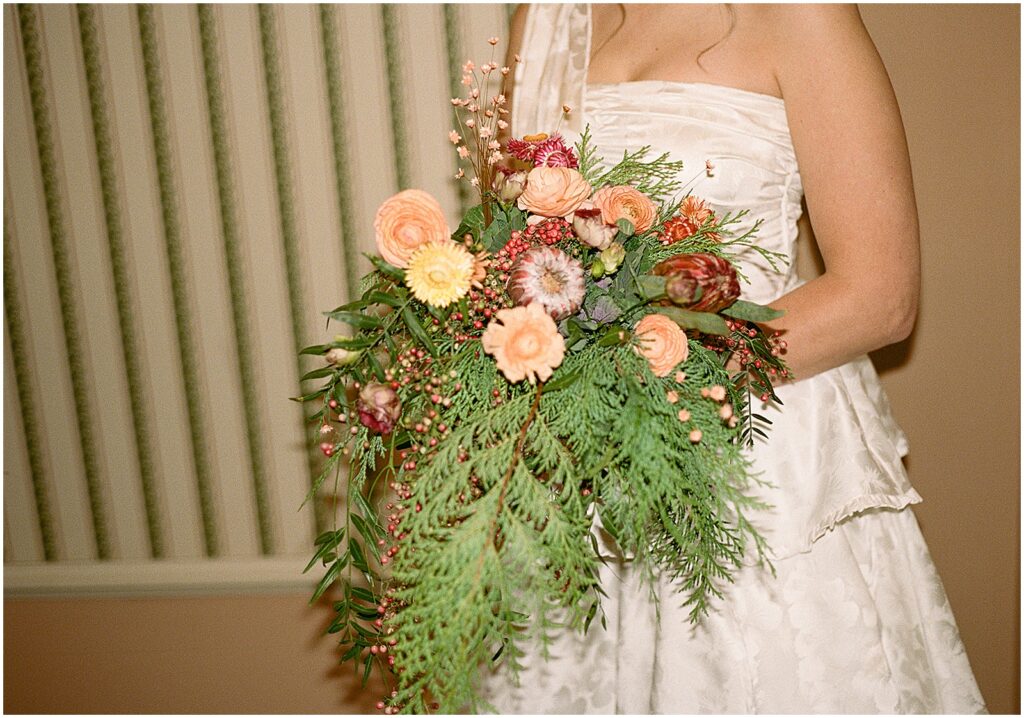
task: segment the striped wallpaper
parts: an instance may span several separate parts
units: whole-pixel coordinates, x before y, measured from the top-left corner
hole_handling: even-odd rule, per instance
[[[317,365],[316,357],[297,358],[296,349],[329,337],[320,313],[351,298],[373,247],[372,218],[378,203],[400,188],[421,186],[439,198],[453,224],[467,197],[451,178],[456,162],[446,137],[461,61],[490,59],[489,35],[505,36],[512,5],[6,5],[4,9],[4,591],[14,593],[296,585],[315,532],[332,519],[326,499],[298,511],[318,466],[298,403],[298,376]]]

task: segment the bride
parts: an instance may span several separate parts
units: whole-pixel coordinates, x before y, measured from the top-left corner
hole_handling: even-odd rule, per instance
[[[748,278],[744,298],[786,310],[770,328],[784,332],[795,380],[777,388],[785,408],[763,407],[773,423],[768,440],[751,450],[755,468],[770,484],[761,495],[772,507],[754,520],[772,549],[775,573],[751,561],[697,626],[691,626],[671,584],[658,585],[658,607],[610,540],[602,543],[605,629],[595,623],[586,636],[566,635],[550,649],[549,660],[529,654],[518,687],[499,666],[486,680],[485,697],[503,713],[972,713],[985,711],[945,594],[910,506],[922,500],[909,483],[900,459],[908,450],[866,352],[905,339],[914,325],[919,291],[918,222],[904,127],[885,69],[853,5],[594,5],[521,5],[513,20],[509,54],[520,54],[512,96],[512,131],[519,134],[553,130],[568,104],[560,131],[571,140],[588,125],[596,145],[609,160],[645,144],[684,161],[691,191],[720,211],[749,207],[751,220],[762,219],[758,243],[793,257],[803,198],[825,266],[822,277],[803,283],[791,266],[776,273],[755,255],[738,257]]]

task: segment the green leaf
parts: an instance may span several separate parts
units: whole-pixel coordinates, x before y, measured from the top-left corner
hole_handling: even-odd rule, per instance
[[[507,242],[510,236],[511,230],[507,220],[503,217],[495,217],[490,226],[485,229],[480,237],[480,240],[486,250],[490,252],[495,252],[501,249]]]
[[[437,349],[411,307],[407,306],[403,309],[402,316],[404,321],[409,330],[417,340],[420,343],[429,351],[432,356],[437,357]]]
[[[365,573],[369,573],[369,567],[363,549],[358,542],[350,538],[349,543],[349,551],[351,555],[353,565],[358,569]]]
[[[350,589],[352,595],[361,600],[376,605],[377,600],[373,594],[368,590],[364,588],[356,586],[351,586]]]
[[[358,656],[362,649],[362,646],[355,642],[345,653],[341,658],[339,662],[343,663],[354,658]]]
[[[624,332],[624,327],[618,324],[614,324],[609,326],[607,330],[598,341],[597,345],[601,347],[605,347],[622,344],[627,335]]]
[[[764,322],[773,320],[783,316],[785,312],[781,310],[776,310],[769,307],[742,300],[738,300],[729,307],[721,311],[722,314],[738,319],[754,322]]]
[[[581,372],[575,371],[567,374],[545,384],[542,391],[544,393],[555,391],[566,388],[579,379],[580,373]]]
[[[375,377],[381,382],[386,381],[386,376],[383,368],[380,364],[373,352],[367,352],[365,356]]]
[[[697,312],[676,307],[656,307],[653,311],[666,315],[684,329],[695,329],[703,333],[727,336],[730,331],[724,319],[716,314],[704,312]]]
[[[652,299],[660,297],[665,294],[666,278],[662,276],[652,275],[642,275],[637,278],[636,283],[641,295],[648,299]]]
[[[345,528],[342,528],[337,531],[329,530],[322,533],[315,539],[314,544],[318,546],[322,544],[333,542],[336,545],[344,533]]]
[[[372,291],[368,293],[367,298],[368,302],[372,304],[381,304],[396,308],[400,307],[403,304],[406,293],[404,288],[395,288],[398,290],[394,295],[379,291]]]
[[[313,392],[299,397],[293,397],[292,400],[298,402],[303,403],[312,400],[321,396],[326,393],[328,387],[323,387]]]
[[[476,239],[482,231],[484,222],[483,209],[480,204],[469,209],[465,214],[461,223],[451,237],[454,241],[461,242],[463,237],[467,233],[472,234]]]
[[[510,230],[521,231],[525,230],[527,225],[527,211],[519,209],[517,205],[513,203],[506,208],[506,212],[509,220]]]
[[[365,686],[368,681],[372,671],[373,659],[372,654],[367,657],[365,663],[365,667],[362,678],[362,685]]]
[[[341,311],[336,311],[324,313],[334,320],[348,324],[353,327],[359,329],[373,329],[381,327],[383,323],[380,318],[359,312]]]
[[[321,378],[331,375],[336,369],[332,366],[326,366],[306,373],[301,377],[300,382],[303,382],[314,379]]]
[[[405,273],[402,269],[387,262],[379,256],[367,254],[367,256],[377,269],[384,275],[399,281],[404,281]]]
[[[324,345],[314,345],[306,347],[300,350],[299,355],[318,355],[323,354],[330,348],[328,345]]]
[[[343,560],[339,560],[332,564],[330,568],[317,586],[310,601],[312,603],[319,599],[334,582],[338,577],[344,565]]]
[[[339,337],[334,339],[327,347],[337,347],[349,350],[359,350],[367,348],[371,346],[375,343],[375,339],[371,337],[360,336],[350,337]]]
[[[345,311],[357,311],[366,307],[371,303],[364,297],[337,307],[326,314],[334,312]]]
[[[625,218],[621,218],[616,221],[616,225],[621,233],[626,237],[631,237],[635,232],[634,224],[629,220]]]

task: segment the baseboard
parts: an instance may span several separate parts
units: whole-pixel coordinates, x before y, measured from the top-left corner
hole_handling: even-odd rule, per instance
[[[107,561],[4,564],[4,598],[59,596],[97,596],[120,597],[166,595],[190,595],[296,591],[311,590],[321,575],[315,567],[307,574],[301,573],[309,557],[274,557],[258,559],[209,559],[132,561]]]

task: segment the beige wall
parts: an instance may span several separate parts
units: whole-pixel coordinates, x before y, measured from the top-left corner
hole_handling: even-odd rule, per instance
[[[1007,5],[864,5],[861,13],[890,71],[907,128],[921,218],[925,291],[918,327],[909,341],[874,355],[896,413],[910,440],[909,472],[925,501],[916,511],[951,600],[979,683],[992,712],[1019,712],[1019,145],[1019,7]],[[317,636],[327,622],[326,606],[307,608],[303,592],[195,597],[6,599],[4,615],[5,709],[9,711],[356,712],[370,708],[375,694],[358,691],[348,672],[336,671],[332,639]],[[316,19],[300,7],[285,24],[293,34]],[[20,517],[11,515],[5,481],[5,548]],[[254,38],[252,9],[239,11],[239,25]],[[5,54],[11,50],[6,8]],[[5,121],[11,110],[6,101],[8,63],[5,70]],[[287,293],[279,277],[280,304]],[[863,231],[885,231],[866,222]],[[321,126],[319,143],[330,144]]]

